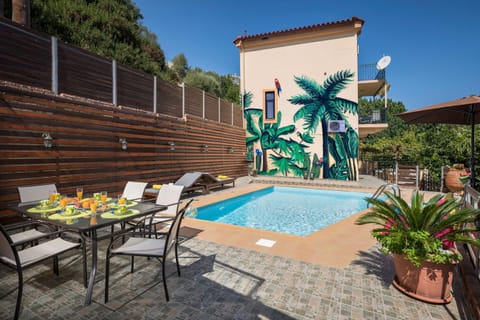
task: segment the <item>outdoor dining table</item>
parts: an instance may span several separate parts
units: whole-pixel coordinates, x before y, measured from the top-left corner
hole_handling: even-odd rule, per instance
[[[91,245],[92,265],[85,300],[85,305],[91,304],[94,283],[97,269],[98,246],[97,241],[110,238],[114,235],[111,233],[99,236],[97,232],[100,228],[110,227],[116,224],[122,224],[123,227],[127,221],[146,216],[155,212],[164,210],[168,207],[148,202],[132,202],[132,206],[129,207],[131,214],[121,215],[117,216],[110,211],[98,212],[93,216],[86,211],[84,214],[80,214],[76,217],[61,217],[59,213],[62,209],[58,207],[43,211],[38,208],[38,203],[24,206],[15,206],[11,208],[24,216],[35,220],[44,221],[60,228],[73,230],[88,237],[91,241]]]

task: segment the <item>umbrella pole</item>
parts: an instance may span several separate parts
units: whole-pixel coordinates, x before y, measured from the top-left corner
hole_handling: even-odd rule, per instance
[[[475,189],[475,114],[474,107],[472,104],[471,109],[471,167],[470,172],[471,176],[470,183],[471,187]]]

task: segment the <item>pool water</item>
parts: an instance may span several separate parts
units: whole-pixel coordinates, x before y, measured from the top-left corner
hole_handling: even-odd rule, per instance
[[[224,223],[302,236],[310,234],[346,218],[351,215],[367,208],[366,197],[372,197],[370,193],[349,192],[275,186],[226,200],[199,208],[195,218],[199,219]]]

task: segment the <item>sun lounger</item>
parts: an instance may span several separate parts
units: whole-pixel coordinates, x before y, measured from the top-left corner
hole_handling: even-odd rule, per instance
[[[233,188],[235,185],[235,180],[234,178],[226,177],[216,177],[208,173],[201,173],[201,176],[198,181],[197,184],[203,186],[205,189],[205,193],[209,193],[211,189],[221,187],[223,187],[228,184],[232,184]]]
[[[205,193],[205,186],[202,184],[198,184],[198,180],[199,181],[203,174],[204,173],[198,172],[190,172],[186,173],[176,181],[172,184],[184,187],[182,193],[188,193],[196,191],[202,191],[202,193]],[[156,197],[160,189],[154,188],[147,188],[145,191],[145,195],[151,197]]]

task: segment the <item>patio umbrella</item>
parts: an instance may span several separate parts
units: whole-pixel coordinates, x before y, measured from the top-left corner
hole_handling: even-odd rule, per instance
[[[470,166],[471,178],[470,182],[472,187],[475,187],[475,176],[474,172],[475,162],[475,124],[480,123],[480,115],[476,115],[480,112],[480,96],[474,95],[462,98],[413,110],[399,114],[397,115],[408,124],[428,123],[449,124],[456,124],[471,125],[471,159]]]

